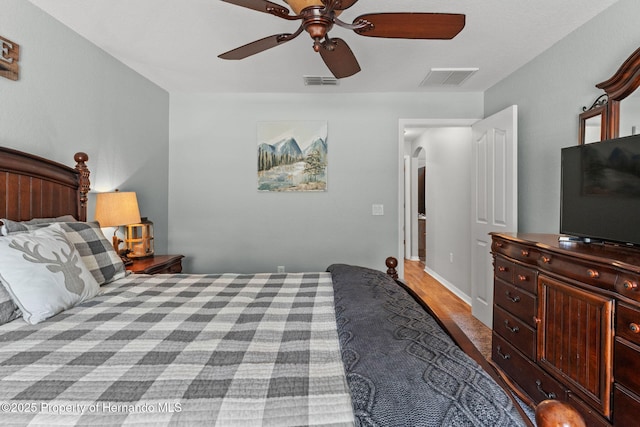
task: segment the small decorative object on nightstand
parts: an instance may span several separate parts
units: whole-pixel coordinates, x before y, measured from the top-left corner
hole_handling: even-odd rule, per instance
[[[147,217],[142,217],[140,223],[128,224],[126,228],[125,244],[129,252],[129,258],[141,258],[148,257],[154,254],[153,222],[149,221]]]
[[[173,274],[182,272],[182,266],[181,261],[184,256],[182,255],[155,255],[150,257],[134,259],[133,260],[132,264],[126,267],[127,270],[137,274]]]

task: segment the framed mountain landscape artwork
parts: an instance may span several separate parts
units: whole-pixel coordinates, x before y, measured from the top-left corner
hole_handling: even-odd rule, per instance
[[[310,192],[327,191],[327,121],[272,121],[258,123],[257,130],[258,190],[266,192]]]

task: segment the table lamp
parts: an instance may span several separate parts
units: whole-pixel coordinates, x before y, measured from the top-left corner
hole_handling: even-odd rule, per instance
[[[138,223],[141,221],[137,199],[135,192],[121,192],[117,190],[114,192],[102,193],[98,193],[96,199],[95,220],[99,222],[100,227],[116,227],[112,240],[113,246],[117,253],[120,255],[119,246],[122,241],[117,236],[118,227],[134,223]]]

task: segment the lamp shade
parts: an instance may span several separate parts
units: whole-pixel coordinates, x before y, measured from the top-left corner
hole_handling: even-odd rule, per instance
[[[121,192],[120,191],[105,193],[98,193],[96,199],[95,220],[98,221],[101,227],[115,227],[135,223],[140,223],[141,219],[140,217],[136,194],[135,192]]]

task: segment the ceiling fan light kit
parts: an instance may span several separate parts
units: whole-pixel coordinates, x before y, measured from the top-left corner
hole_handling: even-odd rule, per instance
[[[319,0],[284,0],[291,8],[296,15],[300,15],[303,9],[314,6],[324,7],[323,3]]]
[[[375,13],[360,15],[350,24],[338,19],[339,14],[355,4],[358,0],[284,0],[292,9],[293,14],[285,7],[267,0],[221,0],[226,2],[289,20],[302,20],[301,24],[295,32],[291,33],[276,34],[247,44],[219,55],[221,59],[239,60],[280,45],[293,39],[305,31],[313,38],[313,49],[320,54],[327,67],[337,79],[345,78],[357,73],[361,70],[356,58],[351,49],[343,39],[330,37],[328,33],[336,25],[363,36],[389,38],[420,39],[452,39],[465,27],[465,15],[459,14],[427,13]]]

